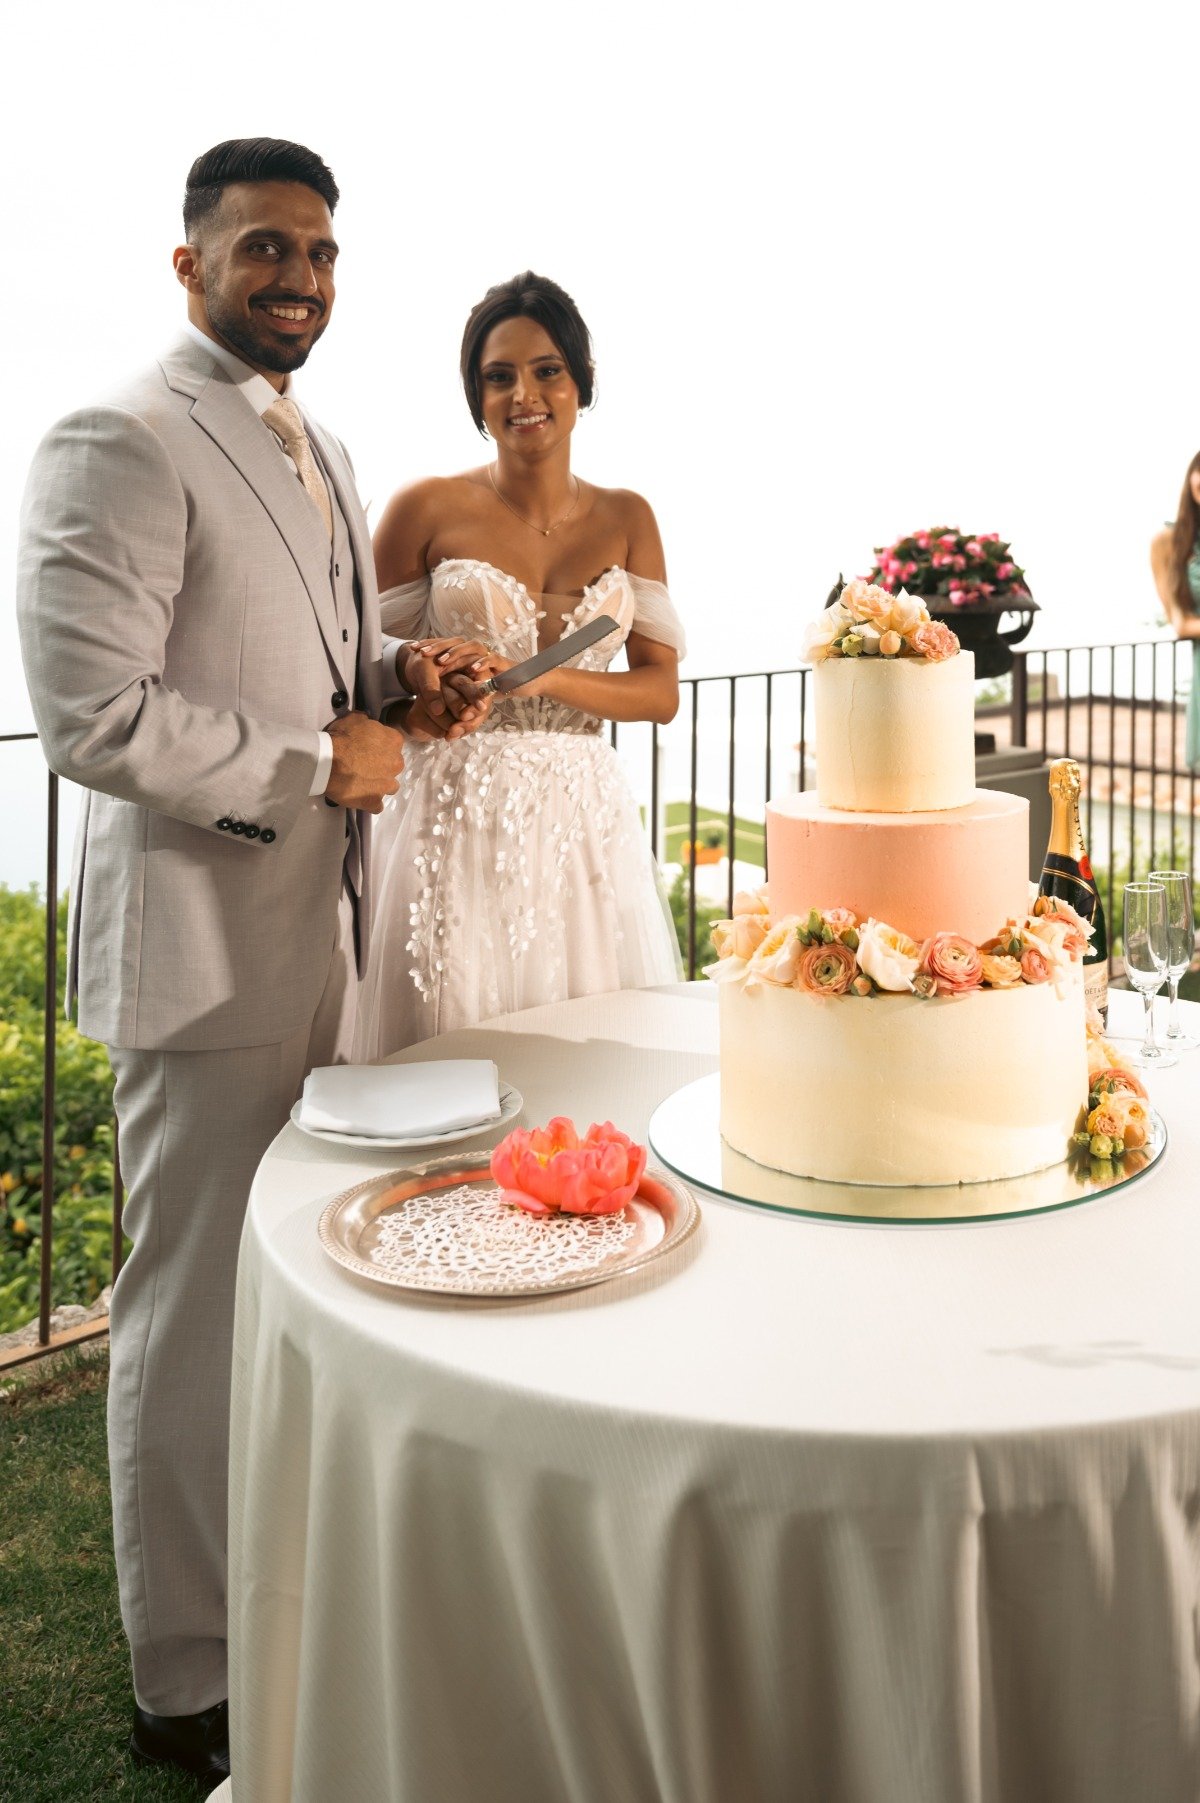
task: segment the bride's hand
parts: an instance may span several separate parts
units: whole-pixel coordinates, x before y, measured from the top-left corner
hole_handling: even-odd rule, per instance
[[[441,737],[458,721],[468,730],[482,719],[486,710],[484,703],[465,695],[457,682],[452,683],[449,678],[467,676],[477,682],[486,674],[487,648],[475,641],[458,638],[412,640],[400,653],[399,673],[430,723],[439,729]]]

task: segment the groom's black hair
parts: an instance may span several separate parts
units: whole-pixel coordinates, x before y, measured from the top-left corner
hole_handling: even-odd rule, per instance
[[[305,147],[289,141],[266,138],[248,138],[223,141],[197,158],[188,173],[183,206],[183,220],[187,242],[193,241],[197,228],[210,218],[219,205],[224,188],[232,183],[255,182],[295,182],[309,187],[322,197],[332,215],[339,199],[339,191],[331,171],[318,155]]]
[[[579,391],[580,407],[591,407],[595,391],[595,375],[590,334],[575,302],[558,284],[529,270],[489,289],[481,301],[472,309],[465,327],[460,356],[460,374],[472,417],[481,434],[485,431],[481,400],[480,363],[483,345],[491,330],[506,319],[525,316],[538,322],[556,344]]]

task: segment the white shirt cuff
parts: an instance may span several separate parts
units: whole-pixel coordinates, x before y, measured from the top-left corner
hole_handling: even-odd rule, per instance
[[[319,731],[317,735],[318,741],[317,763],[309,793],[310,797],[320,796],[324,794],[331,774],[333,761],[333,739],[327,731]]]
[[[400,639],[389,639],[385,638],[383,642],[382,659],[382,675],[384,700],[393,700],[411,697],[412,691],[404,685],[399,668],[401,656],[408,649],[408,642]]]

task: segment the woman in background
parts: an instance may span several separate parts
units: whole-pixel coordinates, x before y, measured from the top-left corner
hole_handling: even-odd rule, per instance
[[[423,480],[392,497],[375,536],[375,555],[385,629],[413,640],[464,635],[488,648],[486,673],[504,670],[604,613],[617,629],[565,665],[496,700],[482,727],[467,738],[409,746],[399,792],[373,831],[375,898],[371,958],[363,989],[356,1057],[371,1058],[498,1014],[581,995],[673,981],[679,973],[677,940],[637,806],[603,721],[670,721],[676,712],[683,631],[666,589],[662,547],[652,510],[637,493],[589,484],[571,470],[571,436],[579,411],[591,403],[595,378],[588,331],[574,303],[557,284],[528,272],[489,291],[467,319],[459,369],[476,428],[495,442],[495,460],[460,474]],[[607,668],[623,647],[628,669]]]
[[[1200,452],[1196,453],[1188,468],[1174,522],[1159,532],[1152,541],[1151,562],[1157,589],[1168,619],[1178,638],[1195,640],[1192,677],[1186,725],[1186,761],[1191,769],[1200,769]]]

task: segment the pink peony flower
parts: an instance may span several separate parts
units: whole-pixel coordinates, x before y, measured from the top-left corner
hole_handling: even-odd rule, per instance
[[[930,535],[926,530],[915,534],[915,542],[918,548],[923,549],[928,549],[930,545]]]
[[[908,641],[915,652],[932,662],[943,661],[957,654],[960,649],[960,643],[956,635],[944,622],[931,620],[919,624],[911,634]]]
[[[953,606],[960,606],[964,604],[968,598],[966,592],[960,587],[954,586],[949,591],[948,598]]]
[[[995,572],[996,577],[998,581],[1008,580],[1014,573],[1015,569],[1015,565],[1010,562],[1006,561],[997,565]]]
[[[938,541],[940,545],[949,549],[954,550],[958,542],[958,535],[955,533],[945,533],[940,536]]]
[[[984,555],[982,544],[976,539],[972,539],[966,542],[965,549],[970,556],[978,558]]]
[[[846,994],[859,971],[853,953],[837,939],[828,944],[818,942],[804,948],[800,955],[795,974],[795,986],[804,993],[837,996]]]
[[[572,1121],[565,1117],[554,1117],[544,1129],[513,1129],[493,1150],[489,1167],[505,1202],[538,1217],[560,1212],[593,1215],[616,1212],[625,1207],[635,1194],[645,1169],[646,1151],[609,1123],[591,1125],[581,1142]]]
[[[1051,959],[1039,948],[1031,945],[1024,948],[1020,959],[1020,963],[1023,979],[1028,983],[1034,984],[1050,981],[1053,975],[1053,965]]]
[[[921,953],[920,970],[934,979],[939,993],[949,995],[965,994],[979,987],[983,976],[983,965],[980,950],[960,935],[941,931],[926,941]]]

